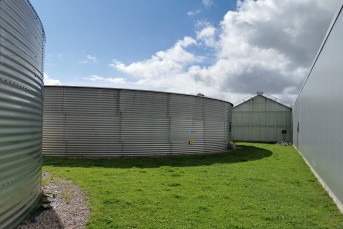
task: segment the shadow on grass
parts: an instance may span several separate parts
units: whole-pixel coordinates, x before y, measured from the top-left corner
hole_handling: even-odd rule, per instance
[[[43,165],[57,167],[85,167],[83,168],[92,167],[119,168],[157,168],[162,166],[183,167],[187,167],[218,164],[227,164],[244,162],[258,160],[271,156],[272,151],[257,147],[240,145],[241,149],[229,151],[221,153],[183,156],[146,157],[134,158],[125,158],[103,159],[87,159],[57,158],[45,157],[43,161]]]

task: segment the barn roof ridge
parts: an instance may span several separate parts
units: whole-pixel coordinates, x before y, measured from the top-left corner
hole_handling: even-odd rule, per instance
[[[236,107],[258,96],[261,96],[268,99],[281,105],[289,108],[292,109],[292,105],[290,105],[283,101],[273,96],[268,94],[261,91],[259,91],[254,94],[242,99],[242,100],[239,101],[233,106]]]

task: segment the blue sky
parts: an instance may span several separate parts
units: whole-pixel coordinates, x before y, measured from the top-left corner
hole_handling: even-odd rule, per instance
[[[165,91],[190,94],[202,93],[206,96],[226,100],[234,103],[258,91],[263,91],[289,103],[293,103],[305,78],[341,0],[165,0],[65,0],[55,1],[31,0],[43,23],[47,38],[45,58],[45,84],[54,84],[125,88]]]
[[[45,29],[47,41],[46,43],[45,72],[52,78],[60,80],[64,84],[89,84],[93,82],[84,82],[83,78],[93,75],[99,75],[107,77],[113,77],[127,75],[117,71],[109,66],[113,59],[117,59],[125,63],[129,63],[152,57],[155,52],[167,49],[185,36],[195,36],[195,26],[200,21],[206,21],[212,24],[218,24],[228,10],[236,10],[236,0],[221,0],[216,2],[196,0],[149,0],[145,1],[139,0],[67,0],[53,1],[31,0],[32,4],[41,18]],[[91,60],[87,60],[87,56],[96,57]],[[204,50],[193,50],[204,54]]]

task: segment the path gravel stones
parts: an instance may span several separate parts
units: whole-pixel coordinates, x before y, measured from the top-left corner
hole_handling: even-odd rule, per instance
[[[72,181],[55,177],[51,174],[45,172],[42,174],[43,178],[43,187],[42,187],[44,195],[39,208],[33,213],[32,217],[22,224],[18,229],[58,229],[62,228],[69,229],[79,229],[86,228],[86,223],[88,222],[89,210],[89,205],[84,191],[83,191],[76,185]]]

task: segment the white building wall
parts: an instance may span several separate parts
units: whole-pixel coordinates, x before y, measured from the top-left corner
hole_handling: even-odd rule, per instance
[[[342,56],[343,50],[343,19],[341,10],[331,25],[331,26],[316,58],[306,81],[295,104],[293,112],[293,139],[294,145],[303,156],[324,186],[342,209],[343,195],[343,150],[342,146],[343,140],[343,88],[343,60]]]

